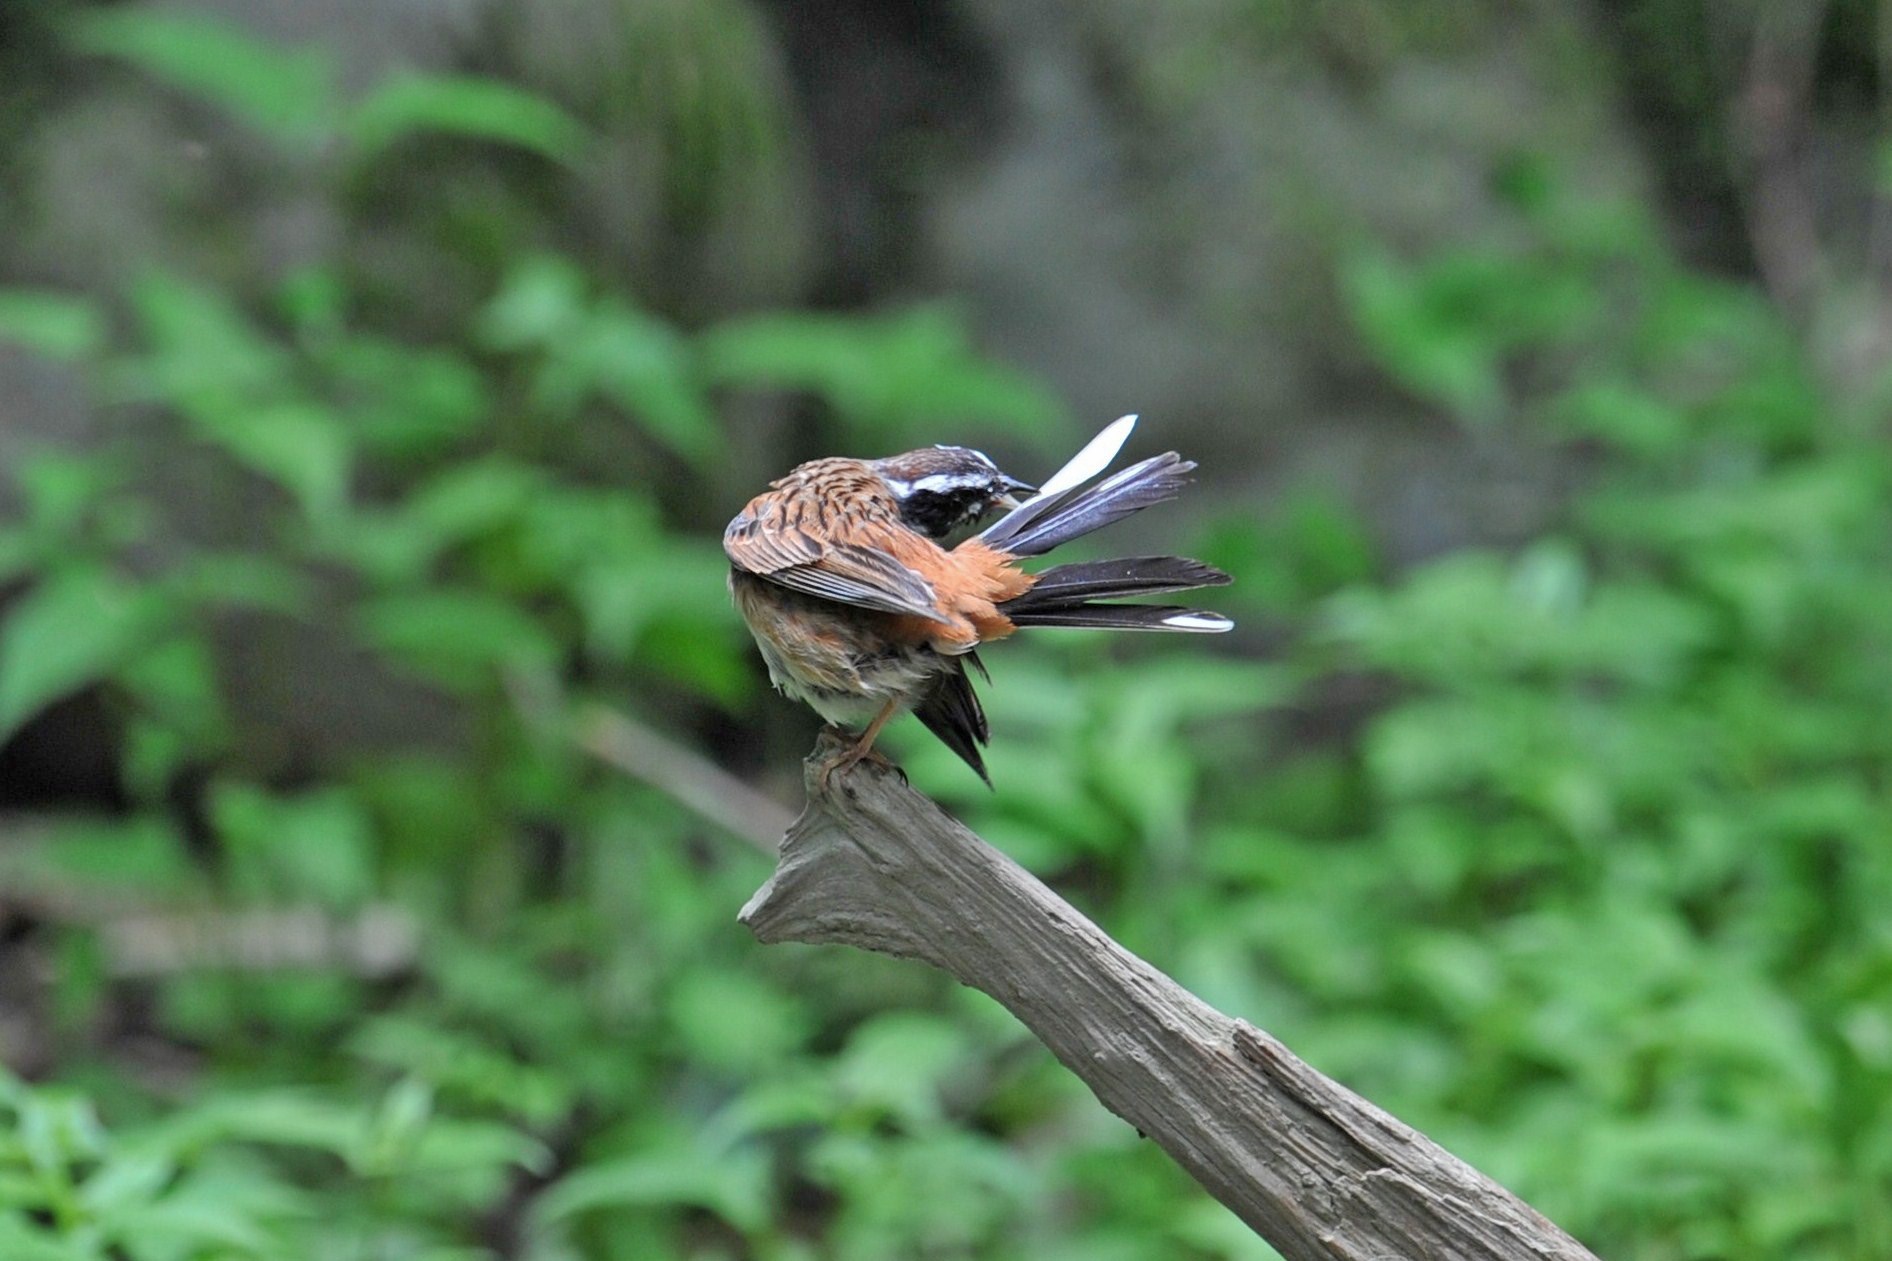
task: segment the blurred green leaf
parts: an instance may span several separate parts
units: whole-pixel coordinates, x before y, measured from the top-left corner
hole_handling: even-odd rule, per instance
[[[497,458],[458,464],[416,488],[404,508],[406,517],[417,525],[434,547],[452,546],[512,524],[528,511],[534,500],[547,490],[547,480],[538,470]]]
[[[496,671],[507,666],[542,665],[556,659],[555,644],[537,622],[515,605],[486,592],[439,590],[407,594],[390,594],[370,601],[360,610],[360,628],[369,643],[418,674],[454,688],[472,688],[497,681]]]
[[[1045,432],[1063,417],[1057,404],[1037,383],[976,353],[963,322],[946,308],[924,307],[872,319],[797,313],[758,315],[729,321],[705,332],[700,346],[711,382],[749,388],[799,389],[817,393],[865,431],[917,437],[925,427],[949,421]]]
[[[1595,286],[1555,256],[1519,256],[1480,248],[1442,252],[1418,265],[1401,264],[1382,248],[1356,250],[1342,270],[1343,291],[1359,332],[1392,375],[1415,393],[1450,409],[1470,424],[1493,424],[1510,403],[1504,369],[1522,347],[1561,341],[1585,329],[1597,317],[1598,301]]]
[[[132,365],[130,379],[198,419],[207,414],[215,421],[236,427],[236,419],[223,413],[255,400],[281,398],[291,377],[286,353],[261,336],[231,298],[195,281],[157,271],[143,276],[133,289],[134,306],[151,344],[150,352]]]
[[[599,395],[627,413],[650,437],[702,468],[723,451],[722,433],[705,391],[695,347],[676,330],[617,299],[590,300],[586,279],[567,259],[536,255],[517,265],[482,314],[478,333],[488,344],[507,351],[538,350],[544,355],[532,375],[534,402],[552,416],[568,420],[590,399]]]
[[[576,162],[588,140],[582,126],[552,102],[502,81],[459,75],[428,75],[405,73],[381,83],[351,110],[343,128],[359,155],[370,158],[414,135],[445,133],[523,148],[564,164]]]
[[[681,337],[652,318],[626,308],[606,304],[591,316],[575,341],[561,356],[575,374],[628,412],[658,441],[701,467],[722,451],[722,434],[698,379],[688,346]]]
[[[105,327],[103,317],[93,302],[78,296],[45,291],[0,289],[0,343],[11,342],[43,354],[63,359],[78,359],[94,353],[103,342]]]
[[[98,1254],[93,1250],[75,1241],[63,1241],[49,1236],[40,1228],[30,1223],[25,1215],[9,1210],[0,1210],[0,1254],[21,1261],[94,1261]]]
[[[433,1117],[413,1138],[412,1150],[386,1169],[391,1176],[424,1176],[471,1171],[502,1173],[515,1169],[542,1175],[552,1167],[553,1157],[546,1147],[534,1138],[502,1123]]]
[[[846,1132],[825,1135],[810,1157],[816,1178],[839,1193],[849,1210],[833,1231],[839,1255],[863,1260],[907,1252],[942,1255],[987,1255],[1002,1243],[1006,1225],[1039,1189],[1034,1171],[1011,1150],[985,1136],[940,1127],[903,1140]]]
[[[668,1001],[668,1019],[688,1049],[691,1058],[712,1067],[755,1070],[791,1057],[807,1034],[807,1018],[797,1003],[761,980],[735,970],[698,968],[688,971],[675,982]]]
[[[674,1149],[596,1162],[567,1175],[540,1196],[534,1208],[539,1221],[549,1224],[600,1210],[623,1207],[686,1206],[710,1210],[741,1231],[754,1232],[763,1229],[768,1219],[770,1199],[767,1161],[763,1151],[746,1149],[714,1154]]]
[[[309,142],[323,137],[334,125],[331,60],[325,49],[283,49],[252,37],[216,18],[185,12],[116,8],[83,12],[70,26],[70,39],[81,51],[123,59],[152,77],[226,109],[240,119],[283,140]]]
[[[81,568],[51,577],[17,600],[0,623],[0,741],[48,704],[110,676],[162,623],[162,610],[155,606],[148,593],[101,569]]]
[[[232,1212],[227,1204],[162,1202],[133,1209],[110,1216],[103,1225],[137,1258],[173,1257],[214,1250],[242,1256],[267,1257],[283,1246],[278,1235],[262,1226],[249,1212]]]
[[[278,1090],[263,1092],[228,1091],[196,1108],[178,1113],[153,1131],[152,1140],[166,1150],[187,1158],[216,1143],[237,1140],[317,1150],[343,1158],[360,1145],[367,1119],[355,1108],[335,1102],[309,1090]]]
[[[165,587],[176,598],[194,606],[200,605],[257,610],[292,616],[305,612],[314,594],[308,575],[277,557],[258,553],[217,552],[201,551],[166,576]]]
[[[125,496],[124,471],[119,461],[109,452],[78,453],[52,450],[35,451],[20,461],[13,472],[26,505],[26,519],[36,531],[70,545],[87,520],[110,496]]]
[[[188,757],[201,750],[218,746],[227,736],[228,725],[210,646],[200,637],[185,635],[159,640],[120,671],[120,681],[141,710],[129,728],[126,757],[126,780],[155,798],[163,792]]]
[[[337,409],[337,421],[367,453],[406,461],[437,458],[483,430],[491,420],[492,405],[486,382],[462,355],[443,348],[419,348],[356,333],[324,351],[325,360],[333,369],[337,394],[346,404]]]
[[[48,883],[67,883],[113,894],[140,890],[155,895],[172,896],[190,887],[194,875],[183,839],[169,822],[157,817],[135,816],[124,820],[72,820],[56,829],[47,845],[16,850],[0,870],[11,884],[27,887]]]
[[[252,785],[232,783],[217,786],[210,800],[210,811],[229,853],[234,873],[250,895],[269,894],[291,901],[311,899],[333,906],[358,905],[372,893],[374,881],[372,828],[365,813],[351,795],[340,789],[326,789],[291,797],[271,794]]]
[[[206,414],[199,419],[199,432],[241,464],[275,481],[294,496],[306,515],[317,518],[335,516],[347,501],[353,455],[346,435],[332,412],[296,402],[258,406],[239,414]]]
[[[1656,458],[1676,452],[1688,438],[1689,428],[1684,411],[1665,400],[1624,380],[1599,379],[1581,384],[1563,396],[1553,411],[1556,423],[1579,435],[1593,435],[1645,458]]]
[[[892,1013],[876,1017],[855,1031],[835,1068],[835,1080],[854,1105],[884,1112],[899,1122],[924,1123],[940,1115],[940,1094],[946,1075],[965,1060],[969,1047],[963,1032],[942,1019],[914,1014]]]
[[[575,263],[559,256],[539,254],[525,258],[512,266],[500,287],[481,314],[477,330],[482,342],[496,349],[515,351],[535,347],[544,348],[574,333],[586,317],[589,305],[587,279]]]
[[[352,1042],[353,1051],[377,1063],[417,1075],[448,1095],[458,1096],[478,1105],[501,1108],[537,1124],[550,1123],[570,1108],[572,1086],[548,1068],[523,1063],[503,1048],[467,1034],[439,1027],[421,1019],[391,1015],[372,1020]]]
[[[1435,401],[1479,424],[1494,423],[1506,402],[1496,344],[1471,322],[1470,312],[1455,312],[1441,294],[1437,299],[1425,293],[1419,280],[1383,253],[1369,251],[1358,256],[1344,273],[1345,289],[1355,321],[1370,345],[1400,382],[1428,400]]]

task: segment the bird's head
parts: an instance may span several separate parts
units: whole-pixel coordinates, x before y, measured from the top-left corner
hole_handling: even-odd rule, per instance
[[[870,462],[899,504],[903,521],[914,530],[937,540],[997,509],[1017,507],[1019,494],[1034,490],[1031,485],[1001,472],[985,454],[969,448],[938,445]]]

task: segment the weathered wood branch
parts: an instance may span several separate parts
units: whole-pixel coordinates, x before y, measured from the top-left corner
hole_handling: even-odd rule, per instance
[[[761,940],[844,944],[931,963],[1003,1003],[1114,1112],[1164,1148],[1202,1185],[1291,1261],[1388,1261],[1392,1258],[1594,1260],[1592,1254],[1512,1194],[1412,1129],[1306,1065],[1267,1033],[1218,1012],[1124,948],[1023,869],[966,829],[884,767],[867,763],[838,774],[822,792],[812,771],[835,747],[825,741],[808,763],[809,805],[784,838],[777,870],[739,916]]]

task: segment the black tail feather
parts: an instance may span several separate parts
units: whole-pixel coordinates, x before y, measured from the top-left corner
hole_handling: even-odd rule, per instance
[[[1211,566],[1187,558],[1158,556],[1111,559],[1054,566],[1037,575],[1031,590],[997,607],[1015,625],[1210,633],[1230,630],[1232,623],[1220,614],[1182,606],[1107,603],[1115,599],[1227,585],[1230,576]],[[987,545],[1016,557],[1036,556],[1177,495],[1196,466],[1173,451],[1143,461],[1087,487],[1075,487],[1029,500],[977,536]],[[912,712],[928,729],[990,785],[980,748],[989,739],[986,717],[965,669],[985,670],[975,653],[952,661]],[[1054,481],[1073,474],[1069,464]]]
[[[1019,627],[1039,626],[1208,633],[1221,633],[1232,628],[1233,623],[1221,614],[1182,606],[1091,603],[1081,603],[1035,610],[1007,611],[1007,616]]]
[[[987,721],[980,702],[964,669],[956,661],[937,680],[928,694],[913,711],[914,715],[937,737],[972,768],[990,788],[991,784],[979,746],[985,744],[990,736]]]
[[[1197,561],[1179,557],[1158,556],[1121,558],[1054,566],[1038,574],[1031,590],[1002,606],[1008,615],[1055,606],[1064,607],[1101,599],[1113,599],[1227,585],[1232,580],[1226,573]]]
[[[1031,501],[995,523],[979,536],[987,544],[1016,556],[1038,556],[1071,540],[1101,528],[1152,505],[1175,497],[1188,481],[1188,473],[1197,466],[1170,451],[1126,468],[1094,485],[1045,500]]]

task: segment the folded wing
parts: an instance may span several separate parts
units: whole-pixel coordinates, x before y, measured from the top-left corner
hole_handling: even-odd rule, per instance
[[[730,522],[723,539],[725,553],[736,567],[775,583],[823,599],[867,609],[909,615],[948,625],[951,621],[940,614],[933,585],[870,538],[859,537],[876,529],[873,523],[856,529],[854,542],[825,541],[800,526],[798,516],[776,499],[761,497]]]

